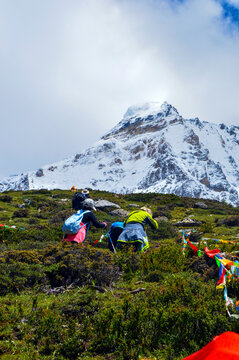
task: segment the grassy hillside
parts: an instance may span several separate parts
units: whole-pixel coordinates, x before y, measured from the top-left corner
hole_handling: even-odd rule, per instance
[[[93,242],[106,232],[92,227],[87,236],[85,246],[61,243],[62,233],[61,228],[64,221],[72,213],[71,206],[72,192],[60,190],[49,191],[40,189],[39,191],[7,192],[0,194],[0,224],[9,226],[0,228],[0,358],[5,360],[16,359],[26,360],[39,359],[94,359],[98,360],[129,359],[181,359],[205,345],[215,336],[229,330],[239,332],[239,320],[231,318],[227,315],[222,290],[215,290],[218,279],[218,268],[215,261],[209,261],[203,253],[205,245],[201,238],[205,238],[209,249],[218,248],[235,260],[239,246],[239,216],[238,209],[228,205],[209,200],[202,201],[207,205],[206,209],[196,207],[197,200],[173,195],[151,194],[139,194],[117,195],[105,192],[91,191],[92,198],[109,200],[119,205],[122,209],[130,211],[136,207],[146,205],[151,207],[155,217],[165,217],[159,221],[159,229],[156,233],[147,228],[151,248],[146,253],[139,255],[130,250],[114,254],[108,251],[106,241],[93,246]],[[187,244],[184,256],[182,250],[182,226],[177,226],[177,222],[189,217],[201,224],[192,227],[189,222],[186,228],[195,229],[189,240],[197,241],[197,245],[202,252],[202,257],[194,256],[192,249]],[[98,219],[109,224],[117,220],[123,220],[107,209],[96,213]],[[228,285],[229,296],[239,299],[239,283],[233,279]],[[209,240],[216,238],[233,241],[220,243]]]

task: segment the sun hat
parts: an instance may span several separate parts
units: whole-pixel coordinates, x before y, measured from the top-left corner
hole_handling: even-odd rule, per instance
[[[93,199],[88,198],[90,199],[85,199],[83,202],[83,206],[84,208],[88,208],[96,211],[95,204],[93,200]]]
[[[149,208],[144,206],[140,208],[141,210],[145,211],[151,215],[152,217],[152,210]]]

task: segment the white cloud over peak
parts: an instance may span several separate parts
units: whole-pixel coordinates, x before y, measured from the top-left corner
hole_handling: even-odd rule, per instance
[[[0,162],[0,176],[17,173],[55,161],[71,155],[90,145],[119,121],[129,106],[139,102],[165,100],[177,107],[180,113],[186,117],[199,116],[201,120],[239,125],[238,106],[238,86],[239,80],[238,59],[239,53],[238,30],[234,27],[229,31],[230,23],[223,18],[222,4],[215,0],[187,0],[183,1],[149,0],[70,0],[66,2],[62,0],[50,0],[46,2],[39,0],[14,0],[8,1],[0,0],[0,55],[1,59],[0,80],[0,101],[2,133],[8,134],[1,139],[0,150],[2,154]],[[238,6],[238,1],[230,0],[231,4]]]

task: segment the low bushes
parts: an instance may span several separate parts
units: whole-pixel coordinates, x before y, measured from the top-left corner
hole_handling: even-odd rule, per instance
[[[0,195],[0,201],[8,203],[11,203],[12,199],[13,198],[9,195]]]
[[[25,295],[21,298],[11,297],[4,303],[0,299],[0,320],[2,327],[0,338],[7,340],[11,338],[15,341],[22,339],[18,349],[27,344],[28,348],[29,360],[34,358],[33,352],[37,358],[50,359],[55,358],[60,359],[113,359],[136,360],[141,356],[160,359],[179,359],[205,345],[216,335],[229,330],[238,331],[238,322],[231,322],[226,315],[224,300],[220,293],[215,293],[213,282],[206,283],[198,277],[180,272],[176,274],[169,274],[158,283],[145,284],[145,292],[130,294],[127,288],[123,289],[121,284],[113,294],[109,291],[102,294],[83,286],[78,290],[72,290],[59,295],[49,295],[45,298],[41,295]],[[10,342],[8,351],[13,352],[14,344]]]
[[[218,220],[217,222],[217,226],[225,225],[228,226],[239,226],[239,216],[231,216],[233,217]]]
[[[176,235],[177,234],[175,228],[169,223],[165,221],[159,221],[158,224],[159,225],[158,228],[157,232],[155,234],[159,239],[163,239],[174,238]]]
[[[21,218],[28,217],[29,215],[29,210],[27,209],[20,209],[16,211],[13,213],[13,218]]]
[[[219,334],[232,328],[229,320],[225,315],[225,309],[221,294],[214,295],[214,284],[205,284],[202,280],[180,273],[176,275],[169,275],[157,286],[151,286],[144,292],[137,295],[130,295],[126,296],[122,299],[112,300],[111,305],[109,303],[107,308],[101,309],[95,317],[95,323],[92,335],[92,340],[90,350],[97,354],[115,353],[119,355],[118,359],[138,359],[139,355],[146,354],[149,352],[154,353],[163,358],[170,358],[173,352],[174,358],[185,351],[192,352],[196,350],[199,346],[203,346],[213,334]]]
[[[143,275],[147,275],[155,271],[159,270],[161,274],[165,273],[167,274],[173,272],[177,272],[182,271],[185,263],[185,258],[182,256],[181,245],[178,245],[171,243],[161,245],[159,248],[158,248],[151,252],[146,253],[142,254],[140,265],[141,272]]]
[[[93,284],[97,286],[108,286],[119,278],[119,269],[111,253],[98,250],[88,246],[84,247],[76,245],[72,246],[68,245],[50,246],[43,250],[31,250],[26,251],[20,250],[14,250],[1,254],[0,259],[0,264],[2,271],[0,271],[0,294],[5,294],[9,291],[18,292],[29,287],[33,287],[38,284],[48,285],[52,287],[67,286],[71,285],[76,286],[82,286],[88,284]]]
[[[22,241],[26,244],[28,243],[30,249],[35,246],[37,247],[37,242],[44,242],[46,247],[48,243],[57,243],[61,242],[62,236],[62,232],[61,228],[52,226],[51,228],[45,225],[35,224],[36,225],[31,225],[26,229],[18,228],[14,229],[10,228],[0,228],[0,242],[4,242],[10,246],[15,243],[21,246]]]
[[[37,264],[33,264],[30,266],[26,263],[16,262],[18,261],[13,261],[7,264],[5,263],[0,263],[0,295],[2,296],[8,294],[9,292],[18,293],[24,289],[33,288],[37,284],[42,284],[47,285],[47,279],[44,274],[43,267]]]

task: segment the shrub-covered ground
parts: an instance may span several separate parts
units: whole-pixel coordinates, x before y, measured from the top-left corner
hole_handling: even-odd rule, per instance
[[[196,207],[197,200],[173,195],[151,194],[139,194],[117,195],[105,192],[92,191],[91,196],[95,199],[106,199],[119,205],[122,209],[130,211],[136,207],[146,205],[151,207],[155,217],[163,217],[159,222],[159,230],[154,232],[147,228],[151,248],[145,253],[138,255],[130,249],[114,254],[108,251],[106,241],[93,246],[94,242],[105,232],[92,227],[87,236],[85,246],[62,243],[62,233],[61,228],[64,221],[72,212],[71,207],[72,192],[60,190],[49,191],[40,189],[39,191],[7,192],[0,194],[0,223],[9,227],[0,227],[0,358],[5,360],[16,359],[28,360],[33,359],[96,359],[100,360],[133,359],[180,359],[199,349],[212,340],[214,336],[230,330],[239,333],[239,320],[228,318],[222,291],[215,289],[218,278],[218,269],[215,262],[207,260],[205,256],[195,257],[190,247],[186,247],[185,256],[182,252],[181,229],[175,223],[189,217],[201,224],[195,227],[190,240],[197,241],[202,253],[205,245],[200,238],[217,238],[234,241],[236,243],[216,243],[211,240],[206,241],[209,249],[218,248],[228,254],[234,254],[235,260],[239,249],[239,219],[238,208],[206,199],[207,210]],[[124,220],[112,214],[110,209],[96,213],[98,219],[109,224],[117,220]],[[229,295],[239,298],[239,284],[233,280],[228,287]]]

